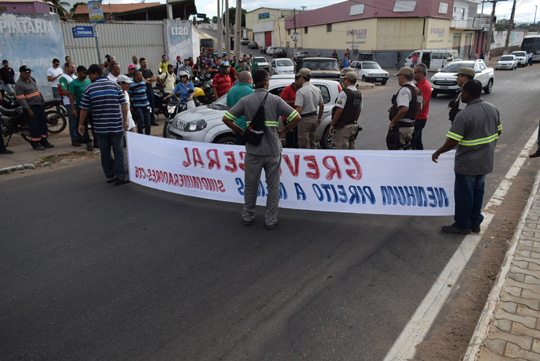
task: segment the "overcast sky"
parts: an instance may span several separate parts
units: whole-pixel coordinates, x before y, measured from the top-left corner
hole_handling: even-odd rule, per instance
[[[535,5],[540,6],[540,0],[517,0],[517,5],[515,17],[515,22],[520,22],[533,23],[535,15]],[[198,13],[204,13],[209,17],[215,16],[217,12],[217,0],[195,0]],[[337,3],[342,2],[342,0],[312,0],[313,2],[305,1],[303,4],[300,0],[295,7],[300,10],[304,5],[306,10],[311,10]],[[513,1],[511,0],[506,1],[499,0],[496,7],[496,15],[498,19],[510,18]],[[251,11],[261,7],[268,6],[268,1],[256,0],[244,0],[242,3],[242,8]],[[272,8],[277,8],[292,9],[290,0],[274,0],[270,3]],[[104,0],[103,3],[106,4],[110,2],[114,4],[119,3],[137,3],[143,1],[123,0]],[[491,3],[486,3],[484,7],[484,14],[491,14]],[[236,6],[236,0],[229,0],[229,6]],[[164,4],[166,0],[146,0],[146,2],[152,2],[159,1]],[[537,23],[540,20],[540,11],[536,16]],[[77,0],[67,0],[74,5]]]

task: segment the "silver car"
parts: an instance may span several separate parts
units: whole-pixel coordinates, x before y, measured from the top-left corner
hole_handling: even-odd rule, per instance
[[[171,121],[166,122],[163,133],[164,137],[181,140],[211,143],[228,144],[236,144],[236,139],[230,128],[225,125],[222,120],[226,110],[226,94],[213,103],[206,106],[200,106],[180,113]],[[313,79],[311,82],[321,90],[324,103],[324,112],[321,124],[317,129],[316,134],[316,138],[322,148],[335,148],[335,143],[333,137],[328,131],[331,119],[330,114],[341,89],[338,82],[320,79]],[[293,75],[288,76],[282,75],[270,78],[269,92],[279,96],[284,88],[295,80]],[[282,127],[281,121],[279,126]]]
[[[268,71],[269,73],[270,69],[270,64],[266,58],[264,57],[254,57],[254,59],[258,64],[258,69],[263,69]]]

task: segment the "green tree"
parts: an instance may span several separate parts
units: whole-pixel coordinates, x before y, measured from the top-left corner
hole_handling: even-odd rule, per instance
[[[50,2],[58,8],[58,12],[60,16],[65,16],[70,13],[65,9],[72,5],[68,3],[68,2],[56,0],[50,0]]]
[[[235,23],[236,9],[235,7],[230,7],[229,10],[229,20],[231,25],[234,25]],[[246,21],[246,15],[247,11],[244,9],[242,9],[242,13],[241,26],[244,27],[245,27]],[[223,19],[225,19],[225,11],[223,14]]]

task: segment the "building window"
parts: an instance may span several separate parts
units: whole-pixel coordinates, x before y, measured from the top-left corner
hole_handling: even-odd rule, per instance
[[[304,30],[304,34],[308,34],[308,27],[305,27]]]
[[[416,5],[417,1],[399,0],[397,1],[396,1],[394,5],[393,12],[414,12]]]
[[[441,2],[439,5],[438,13],[443,14],[447,14],[448,10],[448,3]]]
[[[327,32],[332,32],[332,24],[327,24],[327,29],[326,27]]]
[[[456,20],[464,20],[465,18],[465,9],[463,8],[455,7],[454,10],[453,19]]]
[[[292,30],[288,29],[288,35],[291,35],[291,31]]]

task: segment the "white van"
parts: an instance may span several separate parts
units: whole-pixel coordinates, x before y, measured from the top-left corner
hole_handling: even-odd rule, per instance
[[[406,58],[405,62],[405,66],[413,67],[413,59],[417,56],[416,64],[421,63],[426,64],[428,70],[433,70],[435,71],[444,67],[448,63],[454,60],[458,60],[459,55],[457,50],[449,49],[427,49],[423,50],[417,50],[413,52]]]

